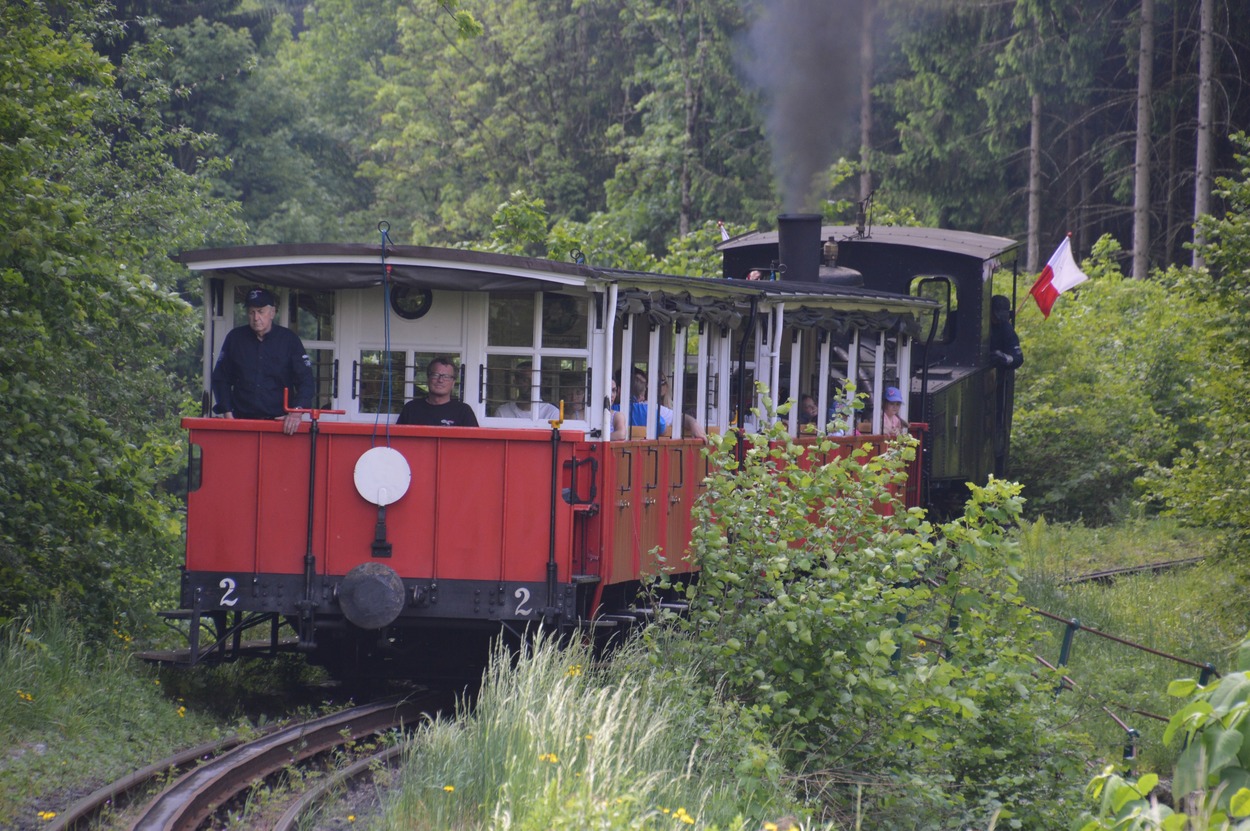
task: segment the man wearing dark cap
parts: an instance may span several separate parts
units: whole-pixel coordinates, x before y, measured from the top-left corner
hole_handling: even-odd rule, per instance
[[[311,362],[299,337],[289,329],[275,324],[276,300],[271,292],[262,288],[253,288],[248,292],[246,300],[248,324],[234,328],[226,336],[211,379],[215,401],[214,411],[228,418],[257,419],[282,419],[284,434],[295,434],[302,417],[299,413],[285,413],[283,391],[289,387],[288,404],[293,408],[311,409],[314,387]]]

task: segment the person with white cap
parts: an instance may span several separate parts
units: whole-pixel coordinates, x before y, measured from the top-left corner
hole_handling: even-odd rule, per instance
[[[296,432],[302,417],[299,413],[287,413],[284,408],[284,389],[291,389],[286,402],[292,408],[311,409],[315,382],[309,357],[299,336],[289,329],[275,324],[276,300],[272,292],[263,288],[252,288],[246,296],[248,323],[233,329],[227,334],[211,377],[212,390],[216,401],[214,412],[228,418],[282,420],[284,433],[289,436]]]

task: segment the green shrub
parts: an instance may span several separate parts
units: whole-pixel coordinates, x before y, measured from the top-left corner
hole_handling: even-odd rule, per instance
[[[732,435],[718,440],[706,499],[696,508],[692,552],[702,570],[697,584],[684,587],[692,611],[684,626],[693,639],[697,661],[741,703],[758,735],[776,743],[828,818],[850,819],[862,810],[884,828],[945,828],[998,823],[999,827],[1052,828],[1069,813],[1082,780],[1076,742],[1059,730],[1066,713],[1052,695],[1058,680],[1039,668],[1032,654],[1040,634],[1016,592],[1017,547],[1006,530],[1020,515],[1019,486],[996,481],[974,489],[964,517],[938,527],[917,510],[905,510],[893,495],[916,448],[905,438],[874,459],[862,451],[826,464],[807,464],[804,450],[778,431],[752,439],[741,465],[732,460]]]
[[[1063,296],[1049,318],[1044,320],[1030,302],[1021,315],[1019,330],[1026,359],[1016,378],[1011,472],[1024,486],[1031,515],[1104,524],[1121,518],[1140,493],[1136,480],[1153,466],[1170,464],[1178,449],[1190,446],[1203,435],[1199,420],[1207,393],[1206,385],[1192,382],[1210,372],[1204,332],[1209,318],[1198,300],[1178,295],[1169,276],[1147,281],[1125,279],[1116,260],[1120,246],[1108,236],[1099,240],[1083,266],[1092,279]]]

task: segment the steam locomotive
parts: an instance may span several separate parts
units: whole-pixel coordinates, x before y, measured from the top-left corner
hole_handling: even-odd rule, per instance
[[[780,418],[798,440],[884,448],[879,402],[889,386],[904,390],[902,410],[921,446],[903,497],[906,504],[944,508],[959,503],[964,486],[1005,468],[1011,421],[1011,378],[988,360],[990,296],[1015,292],[1016,243],[1011,239],[935,229],[823,226],[818,215],[785,215],[776,232],[746,234],[722,242],[723,274],[698,278],[600,268],[582,263],[415,246],[303,244],[190,251],[181,262],[204,277],[204,416],[183,420],[189,443],[187,526],[180,608],[168,615],[189,622],[190,664],[294,647],[338,677],[452,677],[474,665],[486,640],[533,625],[607,631],[634,626],[650,614],[633,603],[639,584],[662,565],[686,572],[692,506],[705,489],[707,433],[761,428],[763,395],[777,402],[809,395],[821,417],[806,425],[797,406]],[[295,436],[275,422],[210,418],[209,374],[227,331],[246,320],[245,294],[260,285],[279,297],[279,321],[300,335],[314,365],[316,400]],[[395,424],[403,402],[425,395],[425,368],[436,357],[456,366],[456,394],[475,411],[478,427],[430,427]],[[856,435],[832,436],[858,393],[870,402]],[[622,428],[635,398],[650,415]],[[555,419],[544,405],[562,405]]]

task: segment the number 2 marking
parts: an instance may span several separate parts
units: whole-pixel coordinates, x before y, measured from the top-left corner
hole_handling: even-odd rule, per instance
[[[235,579],[227,577],[222,579],[218,585],[225,590],[219,602],[219,605],[232,607],[238,602],[238,598],[233,596],[234,591],[236,587]]]
[[[530,599],[530,592],[528,588],[520,587],[515,590],[514,595],[519,601],[515,609],[514,614],[518,616],[528,616],[533,612],[527,605]]]

